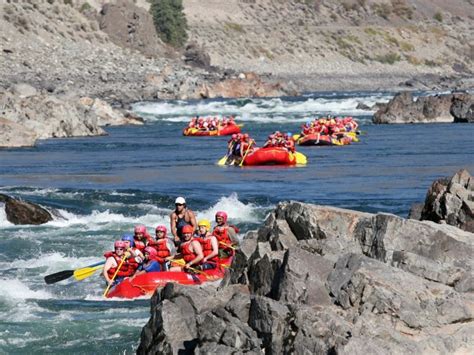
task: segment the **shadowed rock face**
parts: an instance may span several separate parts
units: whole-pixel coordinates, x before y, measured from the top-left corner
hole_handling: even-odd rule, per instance
[[[407,220],[391,214],[371,214],[324,206],[311,205],[297,202],[285,202],[279,204],[260,229],[247,233],[236,253],[235,262],[218,289],[210,287],[202,288],[169,285],[152,297],[152,317],[142,332],[139,354],[154,352],[173,354],[184,352],[207,353],[330,353],[353,354],[382,353],[451,353],[474,347],[474,311],[472,306],[474,234],[452,226],[425,221]]]
[[[10,197],[6,195],[0,194],[0,202],[5,203],[5,210],[8,221],[15,224],[30,224],[37,225],[47,223],[53,219],[51,214],[45,209],[38,205],[25,201],[18,200]]]
[[[472,94],[457,94],[453,97],[452,104],[450,111],[451,114],[454,118],[454,122],[469,123],[474,123],[474,99]]]
[[[441,179],[434,182],[428,191],[423,209],[421,215],[421,220],[430,220],[439,223],[446,223],[460,228],[467,231],[474,232],[474,180],[467,170],[462,169],[449,179]]]

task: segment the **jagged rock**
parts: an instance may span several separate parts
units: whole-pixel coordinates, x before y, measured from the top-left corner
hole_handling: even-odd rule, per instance
[[[428,191],[425,201],[421,216],[421,220],[430,220],[439,223],[444,222],[458,227],[467,231],[474,232],[474,180],[467,170],[463,169],[458,172],[450,179],[440,179],[434,182]]]
[[[2,133],[2,139],[0,143],[0,147],[23,147],[34,146],[36,142],[37,136],[35,132],[17,123],[11,121],[5,118],[0,117],[0,130]]]
[[[474,123],[474,94],[456,94],[453,96],[452,103],[450,110],[451,115],[454,117],[454,122],[463,122]]]
[[[453,118],[450,113],[452,95],[441,95],[421,97],[414,101],[411,92],[403,92],[395,95],[393,99],[384,107],[380,108],[374,115],[373,120],[374,123],[382,124],[405,123],[449,122],[453,122]]]
[[[51,213],[42,207],[36,204],[26,201],[24,201],[9,197],[9,196],[0,194],[1,199],[5,204],[5,210],[8,221],[14,224],[28,224],[37,225],[46,223],[53,220]]]
[[[425,204],[420,203],[416,203],[411,206],[409,213],[407,217],[409,219],[421,220],[421,215],[424,205]]]
[[[359,102],[356,107],[356,109],[368,111],[372,110],[370,109],[372,108],[367,105],[363,103]]]
[[[143,119],[137,118],[133,115],[126,115],[119,110],[113,109],[109,104],[104,101],[100,99],[93,99],[88,97],[84,97],[79,100],[79,103],[92,112],[97,118],[97,124],[100,126],[116,125],[139,124],[143,124]]]

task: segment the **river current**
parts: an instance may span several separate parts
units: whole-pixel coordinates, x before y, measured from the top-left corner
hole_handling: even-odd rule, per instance
[[[212,219],[217,210],[228,211],[230,221],[240,227],[242,232],[258,227],[272,208],[281,200],[296,200],[372,212],[386,212],[406,217],[412,204],[423,201],[433,179],[452,175],[462,167],[474,172],[474,124],[371,125],[371,112],[355,109],[359,103],[387,102],[393,94],[380,92],[326,92],[286,98],[148,102],[135,104],[133,109],[147,120],[144,126],[107,127],[108,136],[40,141],[36,148],[0,150],[0,192],[29,200],[54,209],[55,220],[42,226],[16,226],[9,223],[0,207],[0,353],[84,353],[131,354],[136,350],[142,328],[149,318],[149,300],[122,301],[104,300],[101,296],[104,284],[98,274],[79,282],[72,278],[52,285],[45,285],[43,276],[62,270],[74,269],[101,261],[103,252],[110,249],[114,240],[133,230],[135,224],[144,223],[150,230],[160,223],[168,224],[176,196],[184,196],[199,218]],[[309,118],[325,114],[354,116],[360,124],[362,142],[342,147],[296,147],[309,158],[307,167],[220,167],[215,164],[225,154],[227,137],[182,137],[182,129],[193,115],[234,115],[247,132],[262,146],[268,134],[276,130],[299,134],[299,127]]]

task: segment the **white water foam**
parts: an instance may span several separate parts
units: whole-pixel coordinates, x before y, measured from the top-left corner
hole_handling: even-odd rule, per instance
[[[0,227],[9,227],[14,226],[14,224],[8,221],[5,210],[5,205],[4,203],[0,203]]]
[[[27,299],[49,299],[53,297],[52,294],[44,290],[39,290],[35,291],[30,289],[26,284],[17,279],[0,279],[0,288],[2,291],[0,294],[0,299],[2,299],[9,303],[17,304],[18,302],[23,301]]]
[[[356,108],[359,103],[372,107],[377,102],[388,102],[392,95],[374,95],[369,97],[330,98],[309,98],[304,101],[285,101],[279,98],[265,99],[250,99],[247,103],[240,107],[227,101],[196,103],[170,102],[142,103],[134,105],[134,109],[138,112],[148,115],[146,119],[151,121],[160,119],[172,122],[187,122],[191,116],[199,115],[203,116],[210,115],[237,115],[237,121],[252,121],[265,122],[269,121],[276,122],[292,121],[296,120],[287,116],[293,114],[300,116],[297,120],[303,121],[316,115],[326,114],[343,115],[366,115],[373,112],[362,110]]]

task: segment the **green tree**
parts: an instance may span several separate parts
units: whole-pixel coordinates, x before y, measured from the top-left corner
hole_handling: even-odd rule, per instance
[[[175,47],[182,47],[186,42],[188,37],[186,32],[188,28],[186,19],[183,10],[182,0],[151,0],[150,12],[153,17],[155,27],[158,34],[164,42],[168,43]]]

